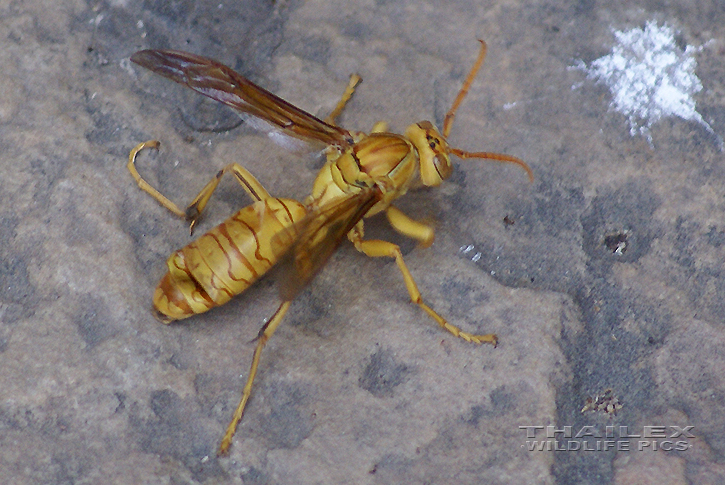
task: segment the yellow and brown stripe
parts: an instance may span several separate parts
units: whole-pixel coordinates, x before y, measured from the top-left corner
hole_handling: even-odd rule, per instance
[[[244,291],[275,264],[280,253],[279,242],[289,239],[288,245],[292,243],[292,238],[276,238],[273,248],[272,238],[286,230],[305,216],[306,210],[302,204],[294,200],[269,198],[244,208],[190,244],[174,253],[167,262],[169,272],[162,278],[154,297],[154,305],[162,320],[167,322],[184,318],[200,313],[227,302],[234,296]]]

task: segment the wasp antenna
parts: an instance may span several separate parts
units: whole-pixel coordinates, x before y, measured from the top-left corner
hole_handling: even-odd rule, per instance
[[[473,158],[485,159],[505,163],[512,163],[518,165],[527,173],[529,179],[533,184],[534,178],[533,171],[526,162],[516,157],[510,155],[490,152],[468,152],[455,148],[450,148],[449,152],[462,159]]]
[[[461,88],[450,109],[445,116],[443,126],[443,136],[447,138],[449,135],[456,111],[467,94],[472,83],[485,58],[487,50],[487,46],[485,42],[479,39],[481,46],[479,54],[471,70],[467,76]]]

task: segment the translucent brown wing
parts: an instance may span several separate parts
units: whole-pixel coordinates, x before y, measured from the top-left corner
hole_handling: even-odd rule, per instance
[[[268,123],[285,134],[300,139],[312,142],[316,141],[326,145],[345,147],[352,144],[352,137],[348,131],[325,122],[285,101],[277,96],[256,85],[230,68],[212,59],[180,51],[166,50],[143,50],[132,55],[130,60],[137,64],[240,111],[258,118]]]
[[[283,301],[290,301],[311,281],[321,269],[347,234],[380,199],[380,191],[376,188],[369,188],[349,197],[343,197],[331,201],[317,210],[309,214],[283,234],[278,235],[274,239],[289,240],[291,233],[296,240],[280,262],[281,274],[280,295]],[[280,247],[285,245],[273,241],[273,245]]]

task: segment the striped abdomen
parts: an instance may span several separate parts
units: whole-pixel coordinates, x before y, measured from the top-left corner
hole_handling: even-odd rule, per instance
[[[294,240],[293,234],[283,235],[284,230],[302,219],[306,214],[305,206],[295,200],[269,198],[246,207],[190,244],[172,254],[167,262],[168,272],[161,280],[154,294],[153,303],[160,319],[166,323],[201,313],[226,302],[246,289],[276,263],[279,256]]]

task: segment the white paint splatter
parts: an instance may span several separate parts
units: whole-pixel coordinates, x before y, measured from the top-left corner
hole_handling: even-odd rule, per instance
[[[693,95],[702,90],[702,85],[695,73],[696,65],[694,54],[702,49],[687,45],[684,51],[676,45],[673,29],[666,24],[660,27],[654,20],[646,23],[645,29],[637,28],[627,31],[614,31],[617,42],[610,54],[593,61],[589,68],[581,60],[576,67],[585,70],[588,78],[597,80],[606,84],[614,96],[610,107],[628,117],[631,135],[642,134],[652,146],[650,128],[663,117],[674,116],[699,123],[717,138],[722,151],[723,141],[697,111]]]
[[[473,262],[476,263],[481,260],[482,256],[482,252],[475,252],[472,256],[471,253],[474,249],[476,249],[474,245],[470,245],[465,246],[461,246],[459,249],[460,254],[464,255],[465,257],[469,259]]]

